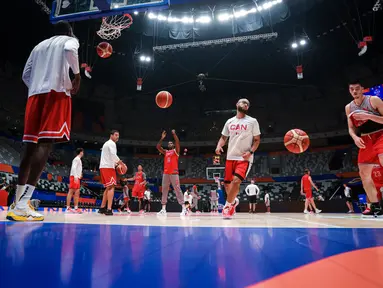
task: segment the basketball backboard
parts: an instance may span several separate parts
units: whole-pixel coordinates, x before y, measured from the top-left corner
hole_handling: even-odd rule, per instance
[[[223,179],[224,177],[224,171],[225,167],[207,167],[206,170],[206,179],[209,180],[215,180],[215,177],[219,177],[219,179]]]
[[[169,7],[169,0],[57,0],[53,2],[50,19],[53,24],[61,20],[72,21],[76,21],[99,18],[112,15],[128,13],[131,14],[144,11],[148,11],[166,9]]]

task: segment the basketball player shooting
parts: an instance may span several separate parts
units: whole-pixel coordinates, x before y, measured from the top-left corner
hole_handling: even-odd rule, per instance
[[[115,186],[117,185],[117,181],[116,166],[123,163],[117,155],[117,148],[116,143],[119,139],[119,132],[116,130],[111,130],[110,135],[110,139],[104,143],[101,151],[100,166],[99,165],[102,183],[105,188],[103,195],[102,203],[98,213],[108,215],[113,215],[112,208],[114,193]]]
[[[353,101],[346,105],[345,109],[348,121],[349,134],[354,139],[355,145],[359,148],[358,159],[358,163],[359,173],[366,193],[371,202],[371,209],[367,209],[361,213],[364,215],[373,216],[383,215],[382,208],[377,196],[378,193],[372,178],[372,172],[375,164],[383,165],[383,102],[379,97],[373,96],[365,96],[363,93],[364,88],[359,81],[349,82],[349,92],[353,98]],[[359,137],[356,131],[358,129],[361,136]]]
[[[187,212],[184,203],[183,195],[180,186],[178,166],[178,162],[180,150],[180,142],[175,130],[172,130],[172,134],[175,142],[175,144],[171,141],[168,142],[168,149],[164,149],[162,146],[162,142],[166,136],[166,131],[163,131],[159,142],[156,147],[159,152],[164,156],[164,170],[162,180],[162,208],[158,214],[159,215],[166,215],[166,207],[170,185],[171,184],[175,190],[178,203],[182,205],[182,209],[181,216],[187,215]]]
[[[73,159],[71,168],[70,173],[70,178],[69,191],[67,195],[67,206],[66,211],[69,212],[78,213],[82,213],[81,209],[78,208],[78,204],[79,200],[80,192],[81,185],[80,180],[82,177],[82,163],[81,158],[83,157],[84,153],[84,149],[79,147],[76,151],[77,156]],[[74,199],[74,209],[71,209],[70,202],[71,204],[72,195]]]
[[[76,94],[79,89],[81,80],[78,57],[79,42],[75,37],[69,23],[61,21],[54,25],[55,36],[41,42],[33,49],[28,59],[23,72],[22,78],[28,89],[28,97],[25,114],[23,140],[26,144],[25,152],[20,164],[15,201],[7,215],[7,219],[15,221],[44,221],[44,216],[34,211],[27,203],[31,198],[38,180],[46,164],[50,152],[54,143],[69,141],[71,124],[71,94]],[[70,68],[75,76],[72,82],[69,75]]]
[[[223,209],[222,214],[224,218],[231,218],[235,213],[235,208],[238,204],[235,199],[239,192],[241,182],[245,179],[249,171],[250,171],[253,160],[253,155],[260,143],[260,131],[258,121],[254,118],[247,115],[250,104],[249,100],[245,99],[241,99],[236,103],[237,113],[235,117],[231,118],[226,122],[222,131],[222,135],[218,142],[215,152],[219,155],[224,152],[223,148],[228,138],[229,140],[226,160],[224,180],[227,197],[225,206]]]

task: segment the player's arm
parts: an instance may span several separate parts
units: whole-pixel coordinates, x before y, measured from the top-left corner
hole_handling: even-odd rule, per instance
[[[370,96],[371,103],[373,107],[374,108],[381,114],[379,115],[383,115],[383,102],[380,98],[376,96],[372,96],[371,98]],[[380,116],[366,113],[369,120],[373,121],[380,124],[383,124],[383,116]]]
[[[146,174],[144,173],[142,173],[143,181],[139,184],[142,185],[146,185],[147,181],[146,180]]]
[[[162,147],[162,142],[166,136],[166,131],[163,131],[160,139],[156,146],[157,150],[162,154],[164,155],[166,154],[166,150]]]
[[[245,193],[249,196],[249,187],[248,185],[245,189]]]
[[[74,38],[67,41],[64,46],[65,56],[68,63],[75,77],[72,84],[73,85],[72,89],[72,93],[75,94],[77,93],[80,87],[81,78],[80,73],[78,54],[79,43],[78,43],[77,39],[74,39]]]
[[[30,82],[30,78],[32,70],[33,61],[32,60],[33,56],[32,58],[33,50],[27,60],[26,64],[23,71],[22,78],[23,81],[28,88],[29,88]]]
[[[172,130],[173,137],[175,142],[175,146],[176,152],[179,156],[180,153],[180,141],[175,131],[176,130]]]
[[[300,190],[301,195],[304,195],[303,190],[303,177],[301,180],[301,192]]]
[[[253,142],[250,153],[254,153],[258,148],[260,143],[260,136],[261,134],[258,121],[255,118],[254,120],[253,129],[252,134],[253,132]]]
[[[225,145],[228,138],[230,134],[229,128],[230,120],[230,118],[225,124],[221,133],[221,136],[217,144],[215,152],[217,155],[221,155],[222,152],[224,152],[223,148]]]
[[[357,136],[356,132],[356,128],[352,122],[349,116],[350,112],[350,108],[349,103],[345,108],[345,110],[347,118],[348,126],[348,130],[350,135],[353,139],[357,147],[363,149],[365,148],[365,145],[364,140]],[[359,113],[357,114],[364,115],[369,115],[366,113]]]
[[[116,145],[109,145],[108,148],[113,161],[114,162],[116,166],[122,163],[122,159],[121,161],[120,159],[117,155],[117,149]]]
[[[258,186],[256,186],[255,190],[256,188],[256,196],[258,196],[260,192],[260,190]]]
[[[312,186],[318,191],[319,191],[319,190],[312,180],[311,176],[309,176],[309,180]]]

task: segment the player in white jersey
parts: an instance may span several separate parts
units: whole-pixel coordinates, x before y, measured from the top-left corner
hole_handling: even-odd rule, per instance
[[[230,218],[234,215],[236,203],[235,199],[239,192],[241,182],[245,179],[251,167],[253,160],[253,154],[257,149],[260,143],[260,131],[258,121],[254,118],[247,115],[250,104],[249,100],[245,99],[241,99],[236,103],[237,113],[235,117],[229,119],[226,123],[222,131],[222,135],[217,145],[215,152],[219,155],[224,152],[223,147],[229,137],[229,142],[226,160],[224,180],[227,197],[225,206],[222,212],[223,218]]]
[[[105,189],[103,196],[102,203],[98,213],[108,215],[113,215],[112,208],[114,193],[114,189],[117,184],[116,166],[123,163],[117,155],[117,150],[116,143],[119,139],[119,132],[116,130],[111,130],[110,135],[110,139],[104,143],[101,154],[100,165],[100,171],[102,183],[104,185]]]
[[[218,213],[218,205],[219,195],[217,191],[217,187],[212,187],[212,189],[210,193],[211,212],[212,213]]]
[[[270,213],[270,197],[268,192],[266,192],[264,198],[264,200],[266,208],[266,213]]]
[[[143,208],[145,212],[150,212],[151,206],[150,208],[151,204],[151,192],[149,188],[147,187],[144,193],[144,206]]]
[[[245,188],[245,192],[249,198],[249,213],[255,213],[256,209],[256,206],[260,190],[258,186],[256,185],[254,180],[251,180],[251,184],[250,184]]]
[[[7,213],[7,219],[15,221],[44,221],[44,216],[36,212],[28,205],[38,180],[45,166],[50,152],[51,152],[53,143],[69,141],[71,124],[71,94],[76,94],[80,86],[80,73],[78,57],[78,51],[79,45],[78,40],[74,37],[72,29],[69,23],[61,21],[55,24],[55,36],[43,41],[34,47],[28,59],[23,72],[22,78],[28,89],[28,98],[25,112],[23,141],[27,144],[20,165],[14,208]],[[71,81],[69,73],[70,68],[75,78]]]
[[[76,156],[73,160],[70,172],[70,178],[69,191],[67,195],[67,207],[66,212],[82,213],[82,212],[78,207],[80,192],[81,185],[80,180],[82,177],[82,163],[81,158],[82,158],[84,154],[84,150],[83,148],[80,148],[76,149]],[[72,197],[73,195],[74,201],[74,209],[71,209],[70,205]]]

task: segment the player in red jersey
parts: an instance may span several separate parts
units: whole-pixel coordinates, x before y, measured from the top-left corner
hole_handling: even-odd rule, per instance
[[[377,197],[380,202],[382,201],[383,187],[383,167],[379,166],[381,165],[375,165],[372,172],[372,178],[374,182],[377,192]],[[370,207],[366,208],[369,209],[370,209]],[[368,202],[370,202],[369,200]],[[370,206],[369,204],[368,206]]]
[[[371,201],[371,209],[367,209],[363,211],[363,215],[372,215],[374,216],[383,215],[382,208],[377,197],[378,194],[372,178],[372,172],[374,165],[378,164],[383,165],[383,102],[379,97],[373,96],[365,96],[363,93],[364,88],[359,81],[354,81],[349,84],[349,91],[354,100],[345,107],[348,123],[349,133],[356,145],[359,149],[358,160],[359,173],[362,181],[364,190]],[[358,136],[356,132],[357,128],[362,136]]]
[[[236,116],[229,119],[226,123],[222,131],[222,135],[218,142],[215,152],[219,155],[223,152],[223,147],[229,137],[229,141],[226,160],[224,180],[227,197],[225,206],[223,209],[222,214],[224,218],[231,218],[235,213],[235,208],[238,204],[235,197],[238,195],[241,183],[246,177],[251,168],[253,160],[253,154],[257,149],[260,143],[260,131],[258,121],[254,118],[247,115],[250,104],[248,99],[241,99],[236,103],[237,111]]]
[[[81,81],[78,57],[79,42],[75,37],[69,23],[61,21],[55,24],[55,36],[40,42],[32,51],[24,68],[22,77],[23,81],[28,88],[28,98],[25,113],[23,142],[27,143],[20,165],[15,201],[15,207],[7,212],[7,219],[15,221],[44,221],[44,216],[34,211],[28,204],[36,185],[45,166],[50,152],[54,143],[69,141],[71,124],[71,94],[76,94],[79,89]],[[74,81],[71,81],[69,72],[70,68],[75,76]]]
[[[129,195],[129,189],[128,184],[125,180],[121,180],[121,184],[123,187],[123,196],[122,194],[123,200],[123,204],[119,207],[118,211],[121,212],[125,211],[130,214],[131,212],[130,208],[129,207],[130,198]]]
[[[171,141],[168,142],[168,149],[162,148],[162,142],[166,136],[166,131],[163,131],[161,138],[156,147],[159,152],[164,155],[164,171],[162,179],[162,208],[158,214],[159,215],[166,215],[166,207],[170,185],[171,184],[176,193],[177,200],[180,205],[182,205],[182,209],[181,216],[188,215],[184,203],[184,198],[180,186],[178,166],[178,162],[180,150],[180,142],[175,130],[172,130],[172,134],[175,142],[175,144]]]
[[[305,204],[304,212],[305,214],[309,213],[308,208],[309,204],[311,204],[315,211],[315,213],[320,213],[321,211],[316,206],[313,198],[312,191],[312,187],[319,191],[319,190],[313,182],[311,177],[310,175],[311,173],[309,169],[305,169],[304,173],[305,173],[301,180],[301,195],[303,195],[306,197]]]
[[[137,199],[139,203],[139,213],[142,214],[145,212],[142,208],[143,208],[143,201],[146,184],[146,175],[143,171],[143,169],[142,165],[138,165],[137,170],[139,171],[137,172],[136,172],[134,177],[128,178],[128,181],[134,181],[134,184],[132,192],[132,197],[137,198]]]

